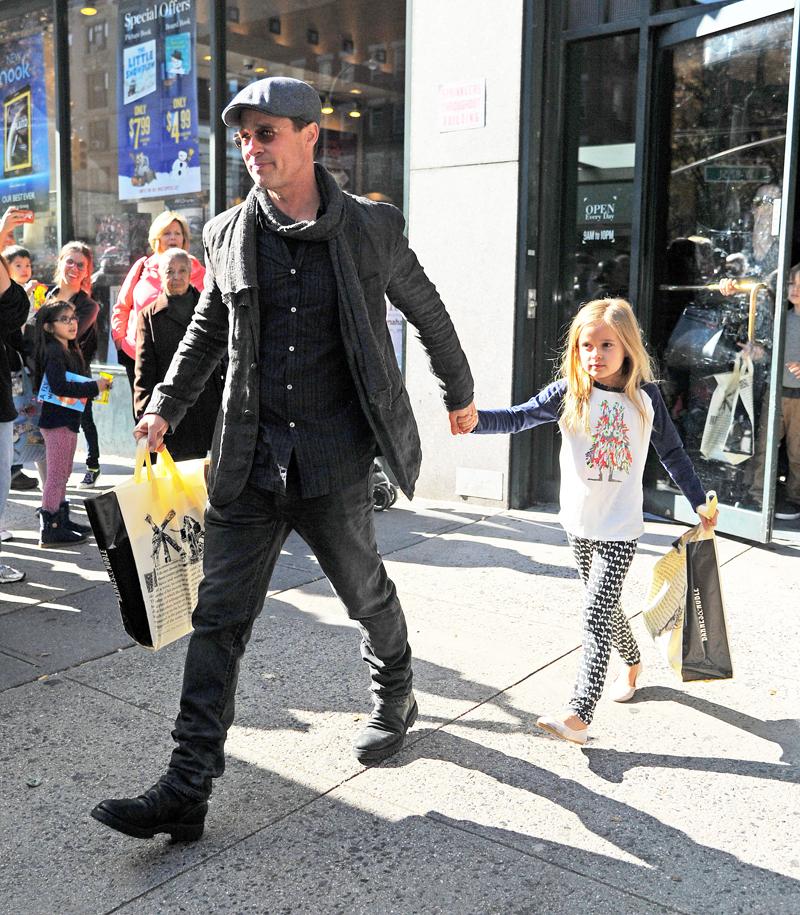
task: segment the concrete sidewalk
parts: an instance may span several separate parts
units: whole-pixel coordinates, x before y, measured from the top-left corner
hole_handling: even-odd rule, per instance
[[[3,548],[4,560],[28,572],[28,582],[0,588],[0,723],[2,756],[0,910],[10,913],[375,913],[795,913],[799,912],[800,728],[797,723],[800,550],[787,546],[762,548],[719,537],[736,675],[733,681],[683,685],[661,663],[638,616],[632,621],[644,658],[643,687],[628,706],[602,700],[586,748],[564,744],[535,731],[535,717],[564,706],[577,662],[579,584],[562,531],[550,511],[492,512],[474,506],[403,501],[376,517],[380,545],[408,616],[420,717],[402,753],[376,769],[361,769],[349,748],[368,711],[367,673],[358,653],[358,637],[302,541],[289,540],[243,665],[226,776],[217,782],[202,841],[193,844],[130,840],[95,823],[88,811],[101,798],[134,794],[150,785],[166,766],[186,640],[153,654],[132,645],[121,629],[113,593],[93,542],[77,548],[39,551],[32,512],[39,495],[14,493],[6,520],[17,538]],[[683,528],[650,522],[625,587],[626,612],[637,613],[655,560]],[[98,481],[111,484],[129,471],[121,462]]]

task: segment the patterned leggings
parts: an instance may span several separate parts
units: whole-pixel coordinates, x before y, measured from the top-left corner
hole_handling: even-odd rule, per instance
[[[637,541],[602,541],[581,538],[567,534],[585,589],[585,601],[583,611],[583,653],[572,699],[569,704],[570,709],[587,725],[591,723],[596,705],[602,693],[607,671],[611,646],[615,647],[626,665],[632,666],[640,662],[639,650],[628,621],[621,609],[620,599],[623,583],[635,553]]]
[[[40,429],[45,442],[47,464],[46,479],[42,495],[42,507],[45,511],[53,513],[58,512],[61,504],[65,500],[67,484],[72,470],[74,456],[78,438],[77,434],[65,426],[51,429]]]

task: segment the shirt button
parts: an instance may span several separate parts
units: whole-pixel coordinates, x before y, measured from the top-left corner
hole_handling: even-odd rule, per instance
[[[257,369],[257,364],[256,362],[252,362],[250,366],[250,369],[254,371],[255,370]]]
[[[291,268],[290,270],[290,274],[294,276],[297,272],[295,268]]]
[[[293,385],[291,384],[287,384],[287,390],[291,390],[293,389]]]
[[[295,428],[295,424],[292,420],[290,423],[289,421],[289,427],[291,428]]]
[[[293,313],[295,313],[297,311],[296,307],[291,307],[290,311]]]
[[[295,351],[295,347],[293,346],[289,346],[288,350],[290,351],[288,352],[293,352]]]

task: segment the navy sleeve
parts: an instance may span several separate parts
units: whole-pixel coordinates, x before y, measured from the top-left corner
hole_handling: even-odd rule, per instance
[[[506,433],[517,433],[546,423],[558,421],[566,387],[566,380],[559,379],[545,388],[525,403],[508,408],[478,411],[479,422],[473,432],[477,434]]]
[[[51,391],[58,396],[80,398],[95,398],[99,392],[99,387],[95,381],[80,382],[68,381],[66,377],[66,370],[64,360],[51,357],[46,360],[45,372]]]
[[[689,502],[693,510],[706,502],[706,493],[684,448],[681,440],[670,416],[658,386],[652,382],[643,386],[642,390],[650,397],[654,411],[653,427],[651,442],[655,449],[662,464]]]

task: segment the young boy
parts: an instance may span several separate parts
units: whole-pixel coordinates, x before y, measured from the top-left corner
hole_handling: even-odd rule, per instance
[[[1,252],[8,265],[9,276],[25,290],[31,302],[30,312],[34,310],[33,299],[36,287],[41,286],[44,293],[46,287],[37,280],[32,279],[32,260],[29,250],[19,245],[10,245]],[[14,462],[11,467],[11,489],[21,491],[37,489],[36,479],[25,474],[15,445]],[[21,349],[22,341],[21,337],[12,336],[6,346],[11,348],[8,354],[13,371],[21,371],[23,354]],[[0,539],[3,539],[4,531],[0,531]],[[23,403],[15,404],[21,408]]]

